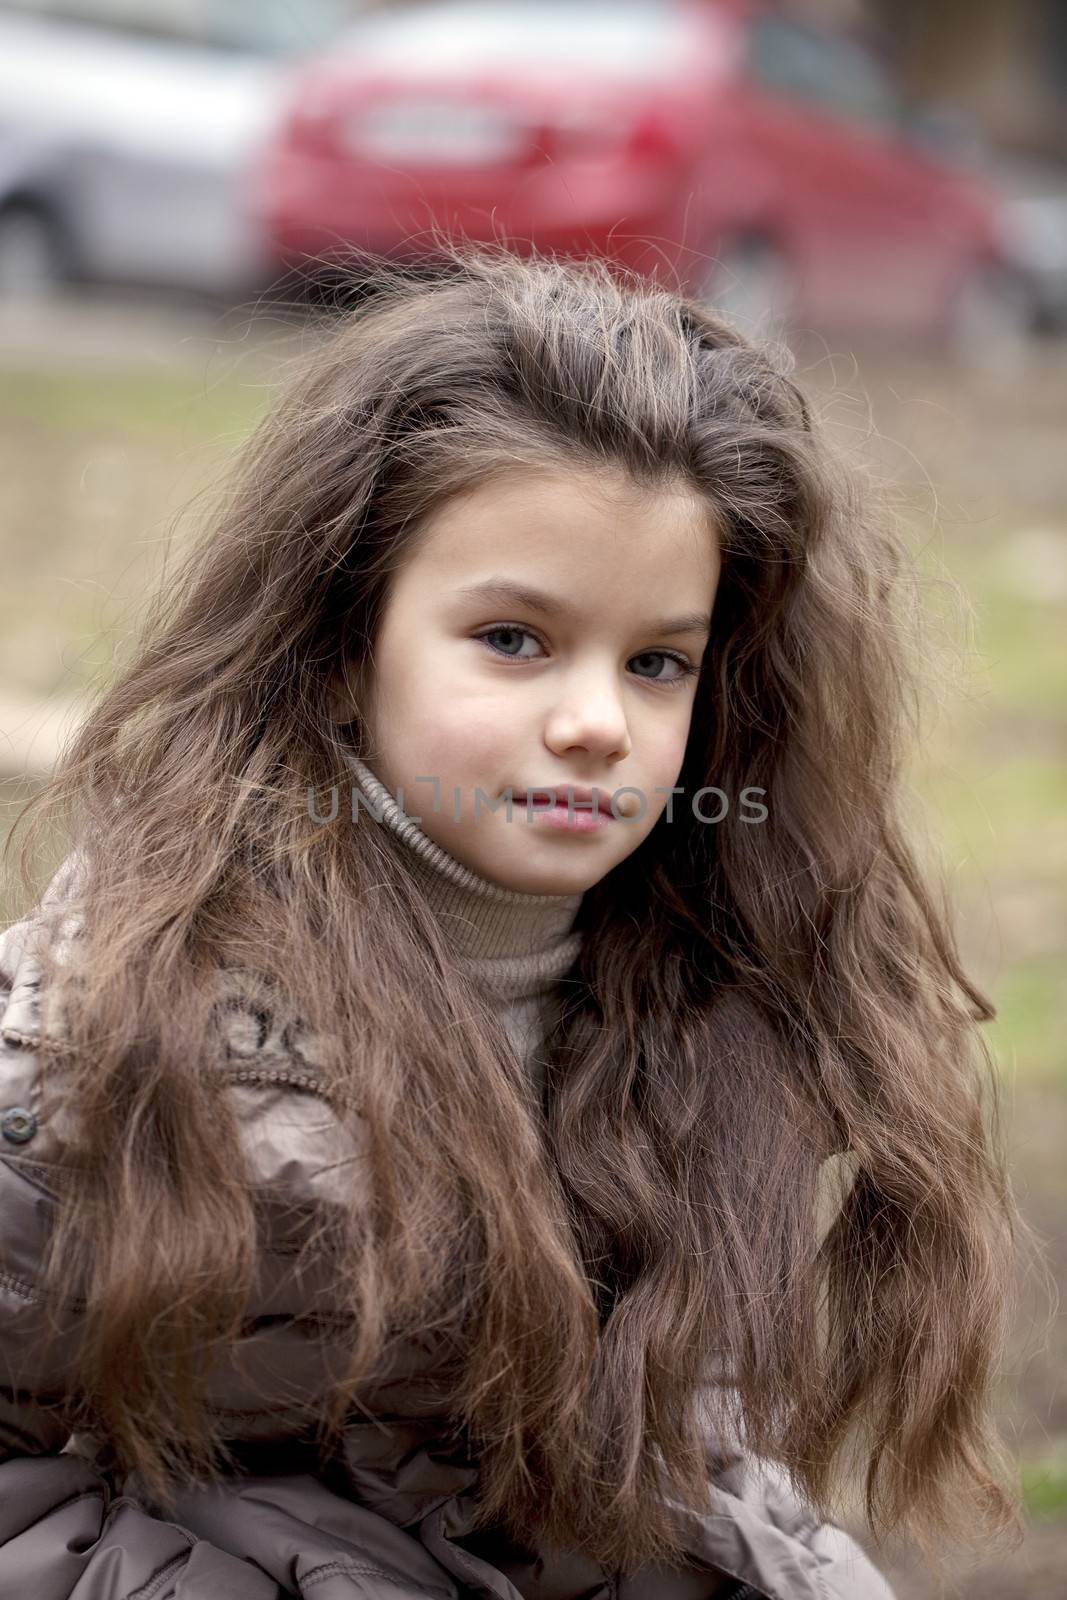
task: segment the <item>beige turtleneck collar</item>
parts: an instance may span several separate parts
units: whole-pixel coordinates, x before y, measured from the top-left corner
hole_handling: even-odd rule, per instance
[[[427,836],[403,810],[366,762],[349,749],[344,752],[366,804],[359,802],[359,817],[378,819],[407,847],[404,858],[470,976],[494,997],[508,1002],[543,993],[570,968],[579,953],[584,935],[572,929],[583,894],[552,895],[532,894],[503,888],[463,865]]]

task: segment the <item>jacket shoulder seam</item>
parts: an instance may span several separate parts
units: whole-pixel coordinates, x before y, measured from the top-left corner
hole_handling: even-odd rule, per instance
[[[190,1552],[198,1540],[186,1530],[173,1523],[167,1525],[176,1528],[188,1541],[187,1549],[168,1559],[146,1582],[130,1593],[129,1600],[151,1600],[152,1596],[158,1593],[165,1580],[176,1570],[188,1561]]]
[[[336,1575],[365,1576],[378,1577],[395,1584],[397,1576],[396,1572],[380,1566],[352,1560],[334,1559],[311,1569],[301,1580],[304,1589]],[[426,1596],[428,1600],[440,1600],[444,1596],[449,1596],[451,1591],[443,1587],[430,1589],[421,1584],[413,1587],[411,1592]],[[405,1585],[409,1584],[409,1579],[405,1576]]]
[[[0,1289],[6,1289],[28,1301],[35,1302],[40,1298],[38,1290],[34,1286],[3,1270],[0,1270]]]

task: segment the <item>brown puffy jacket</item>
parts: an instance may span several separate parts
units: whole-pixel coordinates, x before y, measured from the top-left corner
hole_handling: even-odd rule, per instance
[[[317,1471],[296,1418],[299,1402],[322,1386],[324,1347],[301,1331],[300,1315],[315,1287],[288,1271],[281,1221],[291,1203],[326,1196],[344,1165],[346,1135],[268,1017],[251,1026],[238,1005],[220,1063],[257,1182],[277,1223],[257,1276],[257,1300],[237,1365],[213,1373],[207,1400],[229,1417],[241,1470],[222,1487],[183,1491],[169,1517],[159,1512],[130,1476],[120,1482],[94,1454],[94,1441],[62,1425],[62,1350],[41,1370],[41,1258],[68,1146],[62,1113],[42,1104],[37,916],[31,914],[0,933],[0,1600],[276,1600],[293,1595],[322,1600],[521,1600],[760,1600],[894,1600],[889,1586],[857,1544],[833,1523],[821,1522],[796,1501],[780,1468],[718,1443],[709,1458],[715,1509],[701,1516],[678,1509],[690,1560],[683,1571],[647,1567],[622,1578],[576,1552],[559,1555],[516,1547],[490,1530],[470,1531],[478,1484],[477,1464],[445,1450],[434,1407],[433,1340],[413,1334],[396,1364],[345,1429],[344,1449],[327,1478]]]

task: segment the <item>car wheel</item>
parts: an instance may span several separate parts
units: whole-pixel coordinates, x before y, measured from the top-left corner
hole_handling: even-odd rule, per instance
[[[791,266],[780,250],[769,240],[751,238],[723,245],[710,262],[699,291],[699,297],[751,337],[772,338],[781,336],[790,321],[794,292]]]
[[[19,299],[42,297],[54,291],[66,278],[66,263],[58,228],[51,217],[39,207],[16,202],[0,210],[0,298]]]
[[[985,265],[972,270],[957,291],[950,307],[947,328],[947,343],[950,354],[967,367],[999,375],[1018,372],[1025,364],[1030,347],[1034,320],[1033,298],[1023,278],[1007,268]]]

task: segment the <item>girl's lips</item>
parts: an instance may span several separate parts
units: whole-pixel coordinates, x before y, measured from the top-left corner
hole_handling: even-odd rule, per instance
[[[528,800],[527,795],[515,796],[515,802],[525,805],[529,804],[533,809],[548,809],[556,805],[566,807],[569,803],[573,809],[593,810],[592,802],[577,800],[568,801],[564,799],[554,800],[545,796],[537,795]]]
[[[610,824],[614,819],[610,808],[594,810],[591,803],[571,802],[553,802],[547,799],[535,798],[528,804],[525,796],[514,796],[514,801],[521,804],[527,812],[531,822],[535,821],[551,828],[580,833],[595,831]]]
[[[530,793],[533,797],[532,803],[535,808],[549,807],[554,804],[566,805],[570,803],[573,808],[594,809],[610,813],[612,796],[609,791],[561,785],[538,788],[531,792],[522,791],[511,795],[515,802],[526,804]]]

